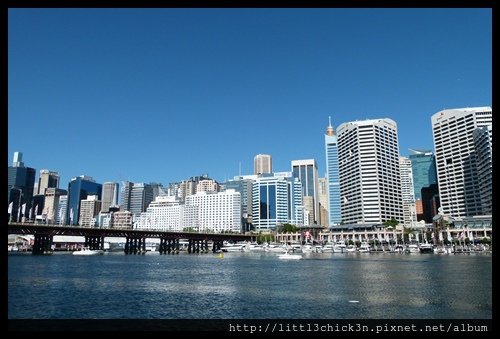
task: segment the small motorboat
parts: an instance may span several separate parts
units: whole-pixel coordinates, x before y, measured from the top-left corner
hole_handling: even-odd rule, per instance
[[[100,255],[104,254],[104,251],[102,250],[92,250],[88,247],[82,247],[81,250],[73,251],[72,254],[75,255]]]
[[[279,259],[288,260],[297,260],[302,259],[302,255],[298,254],[291,254],[287,252],[286,253],[279,255],[278,256]]]

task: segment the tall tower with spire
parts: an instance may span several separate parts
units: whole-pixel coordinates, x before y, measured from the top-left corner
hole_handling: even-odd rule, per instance
[[[325,136],[326,166],[326,173],[328,185],[328,204],[329,226],[333,228],[340,225],[341,219],[340,182],[339,171],[337,137],[334,129],[331,123],[331,117],[329,117],[329,124],[326,130]]]

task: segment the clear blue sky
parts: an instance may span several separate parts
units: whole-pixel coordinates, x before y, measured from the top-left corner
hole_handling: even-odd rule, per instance
[[[389,117],[397,122],[401,155],[408,155],[408,147],[433,149],[431,115],[443,109],[492,105],[492,9],[8,9],[8,166],[15,150],[23,152],[25,165],[36,168],[58,171],[61,176],[61,188],[66,188],[71,177],[83,174],[91,176],[98,182],[112,181],[159,182],[165,184],[205,173],[221,182],[238,174],[240,162],[243,174],[253,174],[253,157],[260,152],[272,155],[274,171],[289,171],[291,160],[315,158],[318,164],[320,177],[325,171],[324,133],[331,115],[334,127],[348,121]]]

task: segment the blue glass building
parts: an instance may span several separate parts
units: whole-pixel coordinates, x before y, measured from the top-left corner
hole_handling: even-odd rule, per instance
[[[78,225],[79,220],[80,208],[81,200],[86,199],[90,195],[97,195],[99,200],[101,200],[102,192],[102,184],[98,184],[90,177],[81,175],[83,176],[72,178],[68,186],[68,199],[66,213],[66,224],[71,225]]]
[[[427,188],[433,184],[437,184],[437,176],[435,160],[434,154],[428,150],[416,150],[410,149],[410,154],[408,158],[410,159],[412,168],[414,188],[415,200],[422,200],[422,194],[421,192],[422,188]]]
[[[328,187],[328,204],[329,226],[334,227],[340,225],[341,219],[340,182],[338,160],[338,152],[337,137],[333,128],[330,117],[329,118],[329,125],[326,130],[325,139],[326,163],[326,167]]]
[[[302,224],[302,186],[299,180],[292,177],[275,176],[272,174],[263,174],[252,183],[252,219],[255,230],[275,230],[278,224],[290,223],[298,225]]]

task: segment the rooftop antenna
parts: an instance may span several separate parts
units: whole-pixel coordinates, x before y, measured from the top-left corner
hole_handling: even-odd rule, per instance
[[[331,116],[329,116],[329,126],[327,126],[331,128],[332,127],[331,122]]]
[[[241,178],[241,160],[239,163],[239,175]]]

